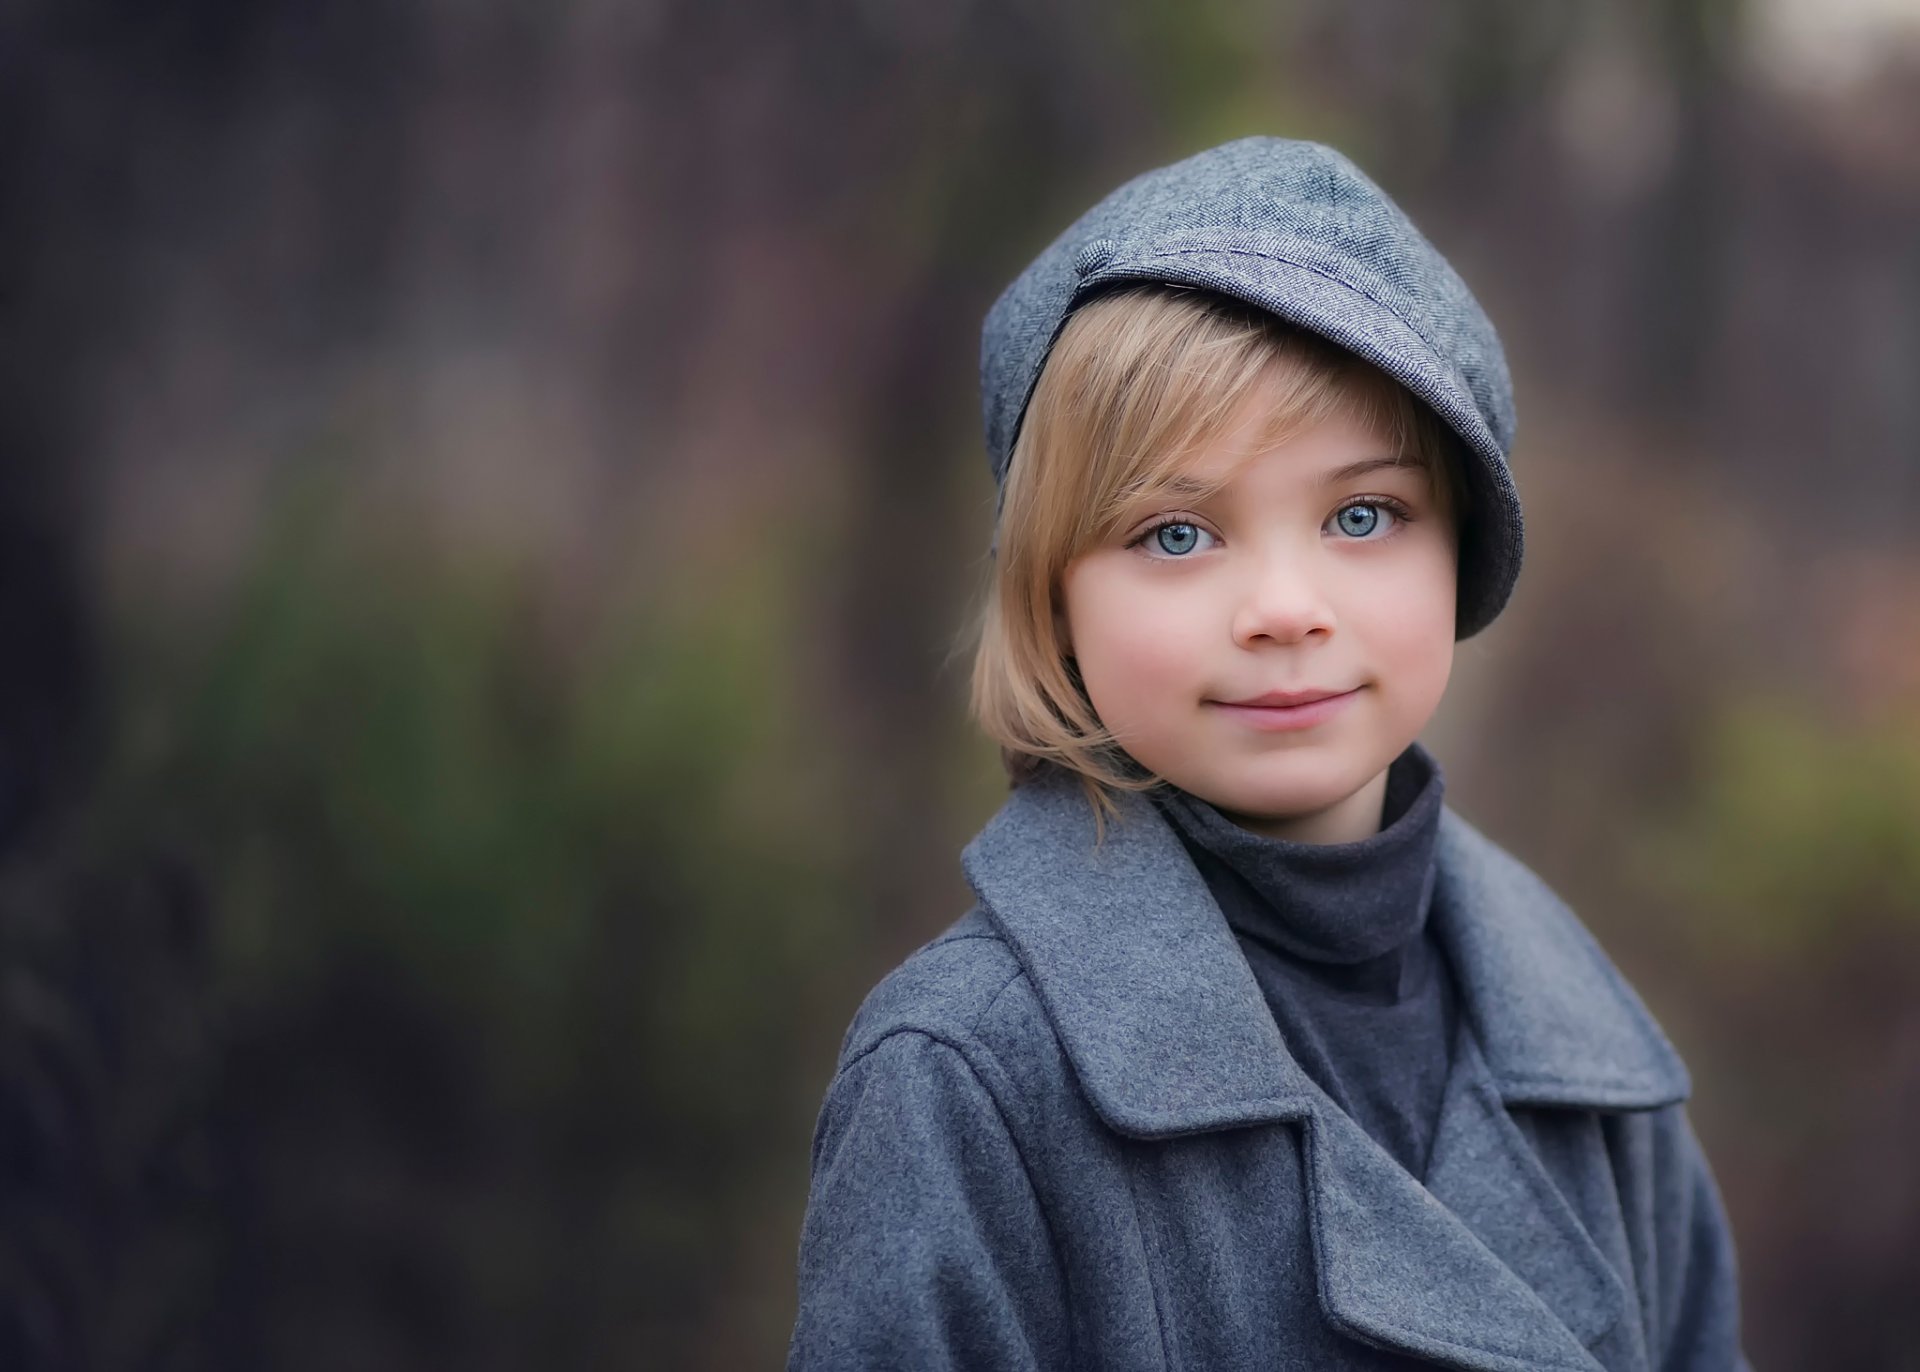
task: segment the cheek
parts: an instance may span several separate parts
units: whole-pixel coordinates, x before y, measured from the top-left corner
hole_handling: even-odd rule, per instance
[[[1373,623],[1374,647],[1390,660],[1398,676],[1413,692],[1437,698],[1449,678],[1455,645],[1456,596],[1453,560],[1448,549],[1439,548],[1407,567],[1390,594],[1379,596],[1373,603],[1381,608]]]
[[[1116,727],[1161,703],[1189,693],[1199,660],[1199,618],[1188,608],[1183,614],[1179,599],[1142,586],[1123,569],[1094,565],[1069,572],[1062,585],[1067,634],[1090,700],[1108,727]]]

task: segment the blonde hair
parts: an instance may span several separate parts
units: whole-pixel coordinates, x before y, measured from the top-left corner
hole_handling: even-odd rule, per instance
[[[1066,649],[1059,610],[1060,576],[1075,557],[1110,538],[1176,478],[1189,482],[1195,458],[1226,430],[1256,386],[1271,385],[1275,397],[1254,452],[1339,416],[1367,427],[1429,473],[1443,508],[1458,526],[1468,503],[1458,438],[1431,410],[1393,379],[1351,353],[1276,316],[1210,292],[1155,283],[1115,289],[1074,309],[1053,346],[1028,403],[1006,475],[993,572],[978,623],[970,705],[976,721],[998,745],[1009,778],[1016,786],[1048,763],[1079,775],[1100,816],[1112,813],[1114,790],[1146,790],[1159,782],[1130,758],[1100,724]]]

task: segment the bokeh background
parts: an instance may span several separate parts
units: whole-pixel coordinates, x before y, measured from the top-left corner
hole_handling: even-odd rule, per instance
[[[1640,986],[1696,1071],[1695,1114],[1732,1210],[1744,1265],[1749,1349],[1761,1368],[1920,1368],[1920,8],[1909,1],[1173,0],[419,0],[326,6],[282,0],[14,0],[0,10],[0,1356],[7,1369],[741,1369],[782,1359],[811,1128],[841,1031],[871,981],[965,909],[955,855],[1004,793],[993,753],[963,721],[961,631],[983,578],[993,502],[974,412],[977,325],[996,292],[1076,212],[1133,172],[1251,131],[1327,139],[1367,167],[1454,260],[1503,330],[1516,375],[1530,563],[1509,613],[1463,650],[1433,745],[1455,805],[1565,891]]]

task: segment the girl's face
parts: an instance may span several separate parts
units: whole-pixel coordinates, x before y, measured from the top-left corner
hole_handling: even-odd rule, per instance
[[[1264,395],[1256,391],[1235,425],[1202,454],[1193,474],[1204,480],[1232,475],[1215,493],[1182,505],[1178,495],[1127,524],[1114,539],[1075,558],[1061,578],[1064,628],[1089,698],[1100,719],[1139,764],[1260,833],[1307,842],[1350,842],[1379,830],[1387,767],[1423,729],[1445,692],[1453,655],[1457,572],[1455,533],[1423,467],[1393,464],[1397,452],[1352,420],[1332,420],[1248,458]]]

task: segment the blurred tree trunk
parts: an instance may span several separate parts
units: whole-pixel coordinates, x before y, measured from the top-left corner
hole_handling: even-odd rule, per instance
[[[1654,419],[1698,433],[1711,399],[1704,392],[1706,365],[1723,320],[1725,283],[1728,275],[1730,188],[1726,174],[1731,148],[1723,126],[1736,102],[1732,69],[1745,0],[1648,0],[1651,50],[1674,112],[1671,155],[1663,177],[1643,208],[1639,234],[1639,286],[1634,316],[1641,326],[1623,340],[1630,365],[1627,395]]]
[[[89,427],[87,377],[126,315],[134,150],[114,132],[138,82],[114,60],[70,41],[86,20],[52,5],[9,8],[0,19],[0,238],[8,330],[0,345],[0,828],[0,1212],[0,1366],[30,1372],[216,1365],[222,1252],[208,1118],[213,1042],[207,1021],[204,905],[190,879],[171,862],[103,861],[88,832],[103,729],[95,616],[83,571],[80,509]]]

